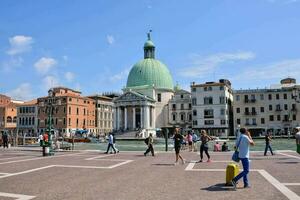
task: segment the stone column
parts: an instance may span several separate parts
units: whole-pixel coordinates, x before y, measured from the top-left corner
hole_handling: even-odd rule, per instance
[[[143,128],[144,128],[144,121],[143,110],[143,106],[141,106],[140,109],[140,127]]]
[[[155,128],[156,128],[156,116],[155,107],[151,107],[153,108],[152,111],[152,127]]]
[[[120,110],[121,112],[120,107],[117,107],[117,120],[116,124],[117,126],[117,130],[121,129],[120,128]]]
[[[145,109],[144,115],[145,117],[144,116],[145,128],[148,129],[149,127],[149,106],[146,106]]]
[[[127,130],[127,107],[125,107],[124,110],[124,129]]]
[[[136,127],[136,108],[134,107],[132,108],[133,122],[133,126],[132,126],[134,130]]]
[[[113,117],[114,115],[113,122],[113,129],[117,129],[115,130],[119,129],[117,127],[117,107],[114,107],[113,110]],[[99,127],[100,122],[98,121],[97,120],[98,133],[99,131],[100,125]]]

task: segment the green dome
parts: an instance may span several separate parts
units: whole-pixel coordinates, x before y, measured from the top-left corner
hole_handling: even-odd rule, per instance
[[[140,61],[134,65],[129,74],[127,81],[127,88],[133,87],[144,86],[150,86],[154,85],[156,88],[173,90],[173,82],[172,77],[168,69],[164,64],[157,60],[152,58],[147,58]]]

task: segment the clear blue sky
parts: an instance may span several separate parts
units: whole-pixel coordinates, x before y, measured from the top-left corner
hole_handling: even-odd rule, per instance
[[[64,0],[38,1],[0,0],[0,93],[7,94],[19,99],[29,99],[45,95],[49,87],[59,85],[81,90],[86,95],[108,91],[120,91],[126,84],[127,76],[132,65],[143,58],[143,45],[146,39],[146,34],[149,29],[153,29],[152,38],[156,46],[156,58],[166,64],[171,72],[175,83],[177,82],[184,88],[189,88],[189,84],[194,81],[200,83],[226,78],[231,80],[234,89],[264,87],[277,83],[283,78],[290,76],[300,79],[300,0],[208,0],[204,1],[194,0],[181,1],[143,0],[110,0],[104,1]]]

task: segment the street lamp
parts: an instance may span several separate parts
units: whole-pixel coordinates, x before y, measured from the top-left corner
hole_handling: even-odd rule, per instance
[[[48,154],[49,156],[54,155],[53,147],[53,136],[54,132],[52,124],[52,119],[53,109],[54,97],[55,95],[52,88],[48,92],[48,100],[46,109],[48,112],[48,120],[47,129],[46,131],[48,135],[48,140],[47,147],[49,148],[49,152]]]

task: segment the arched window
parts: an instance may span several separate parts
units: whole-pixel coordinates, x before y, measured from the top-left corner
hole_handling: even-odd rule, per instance
[[[29,121],[28,125],[31,125],[31,117],[29,117]]]
[[[16,123],[17,122],[17,118],[16,115],[13,119],[13,123]]]
[[[25,125],[28,125],[28,118],[26,116],[25,121]]]
[[[12,117],[8,116],[7,119],[7,123],[12,123]]]

